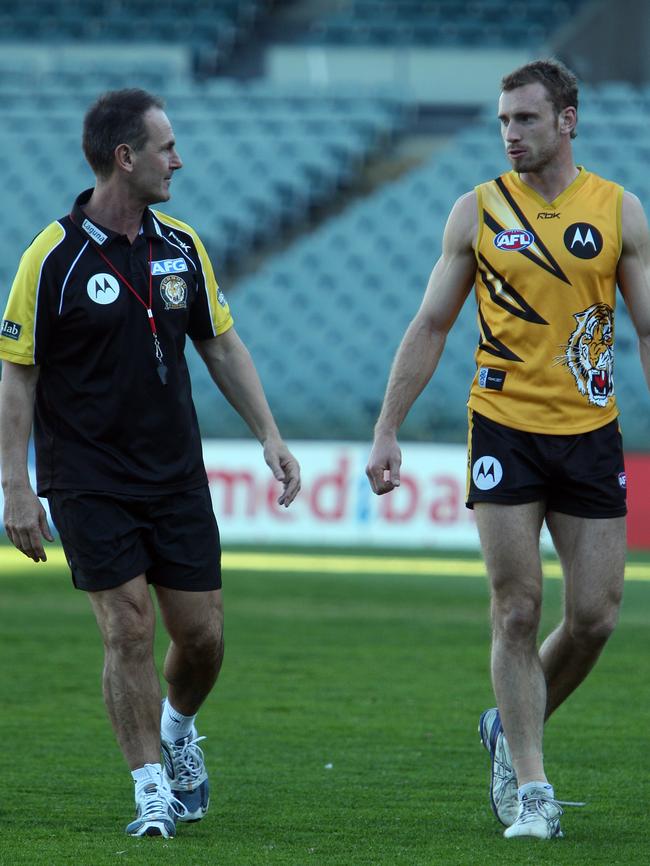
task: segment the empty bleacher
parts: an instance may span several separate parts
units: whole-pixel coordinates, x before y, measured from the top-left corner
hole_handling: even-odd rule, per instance
[[[448,148],[424,167],[381,189],[267,263],[261,271],[239,284],[231,299],[238,329],[251,348],[282,430],[295,437],[369,438],[382,398],[390,363],[405,328],[419,304],[430,271],[438,255],[445,219],[455,199],[475,185],[508,169],[494,111],[490,109],[485,120],[453,138]],[[650,186],[646,177],[645,142],[650,141],[650,106],[643,91],[618,86],[584,90],[576,158],[589,169],[623,183],[639,195],[647,210],[650,206]],[[436,375],[407,418],[402,432],[405,439],[457,441],[465,436],[465,400],[474,369],[473,355],[478,336],[475,307],[470,297],[452,331]],[[647,441],[647,422],[636,406],[646,387],[640,366],[634,329],[621,299],[617,314],[616,388],[623,414],[623,426],[628,447],[644,448]],[[195,388],[204,424],[234,436],[244,431],[242,424],[208,393],[208,380],[196,365]],[[620,136],[609,136],[604,132],[611,121],[608,111],[625,112],[619,101],[627,100],[637,107],[628,113],[630,128],[622,148]],[[639,158],[630,159],[632,141]]]
[[[303,223],[307,214],[354,180],[362,164],[402,132],[410,110],[401,97],[388,93],[356,93],[228,82],[167,81],[151,68],[127,82],[113,72],[77,74],[69,68],[46,80],[0,74],[0,123],[7,154],[0,245],[0,301],[4,300],[21,251],[42,226],[67,210],[78,191],[93,181],[79,148],[83,112],[101,89],[129,84],[142,85],[165,95],[185,167],[175,178],[168,211],[194,224],[208,245],[218,275],[225,264],[246,257],[253,247]],[[368,438],[382,398],[390,362],[405,327],[418,306],[430,270],[438,255],[445,219],[454,200],[473,185],[507,168],[493,105],[482,120],[461,132],[425,166],[382,188],[292,244],[287,251],[270,259],[256,275],[224,288],[232,304],[237,326],[253,353],[274,410],[287,437]],[[650,153],[650,91],[621,83],[583,89],[576,154],[580,163],[631,188],[650,207],[650,186],[646,170]],[[461,312],[435,378],[407,418],[404,438],[456,441],[465,435],[465,397],[472,374],[477,331],[471,300]],[[634,411],[640,393],[645,393],[633,330],[622,304],[618,314],[616,383],[628,446],[644,447],[648,437],[642,414]],[[245,426],[217,393],[198,359],[191,359],[198,410],[205,435],[240,435]]]
[[[305,41],[312,44],[395,46],[404,45],[449,47],[461,45],[468,48],[503,47],[519,47],[523,45],[539,45],[582,6],[585,0],[529,0],[524,4],[513,4],[505,0],[475,0],[468,2],[457,0],[350,0],[334,12],[326,13],[315,19],[305,35]]]
[[[364,161],[391,141],[405,123],[405,103],[386,95],[330,93],[319,96],[302,88],[282,89],[222,82],[200,85],[184,81],[166,89],[167,106],[185,166],[174,178],[171,203],[164,208],[194,224],[217,262],[223,266],[303,219],[310,210],[323,204],[353,179]],[[2,223],[0,277],[3,295],[19,252],[45,224],[65,212],[78,192],[93,182],[80,148],[83,113],[99,92],[96,81],[81,83],[76,87],[4,84],[0,78],[0,122],[6,147],[13,156],[6,169]]]

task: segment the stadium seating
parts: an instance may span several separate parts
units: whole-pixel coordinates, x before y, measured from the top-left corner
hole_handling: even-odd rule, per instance
[[[301,88],[285,89],[220,82],[202,85],[178,81],[164,92],[185,167],[174,179],[171,212],[184,215],[199,230],[215,260],[224,266],[248,253],[252,247],[291,226],[352,181],[362,164],[396,135],[405,123],[406,107],[400,99],[372,94],[326,93],[322,98]],[[79,190],[93,181],[79,148],[83,112],[101,89],[96,79],[74,88],[10,83],[0,81],[0,124],[13,157],[6,170],[4,222],[0,248],[7,247],[0,263],[1,284],[5,287],[15,264],[16,250],[22,249],[42,226],[66,210]]]
[[[238,45],[245,41],[259,19],[265,14],[269,4],[264,0],[202,0],[198,3],[187,0],[159,0],[153,5],[143,0],[69,0],[64,4],[43,0],[27,0],[18,4],[0,0],[0,39],[5,42],[21,40],[27,42],[47,41],[60,43],[73,42],[98,43],[182,43],[192,47],[196,53],[210,49],[216,58],[223,60]]]
[[[484,47],[489,46],[509,47],[541,44],[548,35],[576,11],[586,0],[532,0],[516,6],[516,15],[509,0],[476,0],[467,4],[453,0],[352,0],[334,13],[324,14],[315,20],[305,36],[305,41],[315,44],[362,45],[410,45]]]
[[[369,438],[380,405],[391,359],[405,328],[417,308],[431,268],[438,255],[444,223],[454,199],[480,181],[498,175],[507,168],[495,118],[487,119],[454,137],[450,145],[427,164],[377,192],[269,261],[261,271],[240,283],[231,298],[236,325],[253,352],[275,413],[287,434],[296,437]],[[576,158],[590,169],[631,187],[650,209],[650,185],[646,179],[650,120],[650,106],[643,108],[645,95],[637,89],[605,86],[583,92],[585,130],[580,119]],[[403,431],[404,439],[458,441],[465,432],[465,399],[474,369],[473,355],[478,335],[474,304],[468,299],[450,336],[437,374],[407,418]],[[628,447],[646,448],[648,424],[636,409],[640,394],[646,394],[633,328],[622,299],[618,305],[616,383]],[[244,432],[241,423],[212,392],[206,375],[195,365],[195,387],[204,426],[232,436]],[[621,147],[620,137],[607,135],[612,101],[623,115],[620,100],[634,102],[638,108],[629,114],[631,146]]]
[[[492,106],[482,119],[459,133],[423,167],[410,172],[305,235],[268,261],[256,275],[224,288],[232,304],[238,328],[251,347],[278,420],[289,436],[368,438],[381,401],[391,356],[417,305],[438,252],[445,218],[454,199],[478,182],[501,172],[506,165]],[[406,104],[395,95],[335,93],[223,82],[198,84],[176,80],[164,88],[185,166],[175,179],[169,211],[193,221],[208,245],[218,273],[266,239],[276,238],[353,179],[364,161],[403,130],[409,113]],[[93,180],[79,149],[82,112],[102,87],[125,83],[97,75],[75,81],[66,74],[45,84],[0,75],[0,120],[10,158],[5,168],[0,238],[0,301],[5,297],[21,251],[45,222],[67,210],[75,193]],[[576,152],[579,162],[633,189],[649,208],[650,90],[616,83],[583,89]],[[403,432],[406,438],[457,440],[464,431],[464,395],[471,377],[477,332],[472,303],[467,303],[449,340],[438,374],[410,415]],[[633,330],[622,303],[617,320],[617,382],[628,445],[644,448],[647,438],[642,414],[633,410],[644,389]],[[204,431],[209,435],[240,435],[244,425],[217,394],[198,360],[192,360],[196,397]],[[156,90],[155,74],[142,82]]]

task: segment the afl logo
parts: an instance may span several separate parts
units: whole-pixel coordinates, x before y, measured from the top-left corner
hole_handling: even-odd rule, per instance
[[[500,232],[494,239],[494,245],[499,249],[507,251],[520,251],[526,249],[534,243],[535,239],[532,233],[523,229],[507,229]]]
[[[472,471],[472,478],[476,487],[481,490],[488,490],[497,486],[500,482],[503,476],[503,471],[500,461],[491,456],[484,456],[475,461]]]
[[[564,234],[564,243],[569,252],[575,256],[582,259],[591,259],[597,256],[601,251],[603,247],[603,240],[602,235],[596,227],[587,223],[574,223],[567,228]]]

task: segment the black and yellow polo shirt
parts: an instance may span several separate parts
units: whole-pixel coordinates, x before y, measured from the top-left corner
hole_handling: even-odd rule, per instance
[[[34,434],[39,496],[56,489],[76,489],[142,495],[188,489],[207,482],[184,348],[187,334],[192,340],[206,340],[227,331],[233,324],[227,302],[219,289],[207,253],[198,235],[186,224],[147,207],[144,212],[141,232],[132,245],[127,238],[89,220],[82,209],[92,190],[80,194],[70,214],[48,225],[24,252],[8,300],[0,335],[0,359],[40,367],[35,404]],[[147,307],[151,290],[153,316],[166,371],[165,385],[159,373]]]

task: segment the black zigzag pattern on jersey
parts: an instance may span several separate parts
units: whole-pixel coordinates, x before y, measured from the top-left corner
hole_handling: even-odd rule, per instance
[[[523,359],[518,356],[502,342],[493,335],[485,319],[479,305],[478,312],[483,338],[479,340],[479,348],[497,357],[507,360],[522,362]]]
[[[494,181],[503,196],[520,221],[522,226],[533,235],[536,244],[547,258],[551,266],[538,257],[528,249],[518,251],[524,256],[548,272],[570,285],[570,281],[541,239],[539,238],[538,234],[526,217],[507,188],[501,177],[497,177]],[[498,231],[503,230],[501,226]],[[498,226],[495,220],[492,221]]]
[[[529,228],[526,229],[531,231],[539,248],[545,251],[555,266],[551,266],[531,252],[529,248],[518,250],[519,254],[524,256],[539,267],[570,285],[570,282],[566,276],[552,258],[542,243],[538,239],[536,234]],[[493,218],[488,212],[484,210],[483,215],[484,223],[497,235],[505,228]],[[525,227],[531,225],[526,221]]]
[[[481,267],[479,270],[490,296],[495,303],[513,315],[532,323],[548,325],[547,321],[541,317],[489,262],[481,252],[479,258],[494,277],[501,283],[505,290],[518,306],[508,302],[506,298],[497,293],[492,282],[488,277],[486,270]]]

